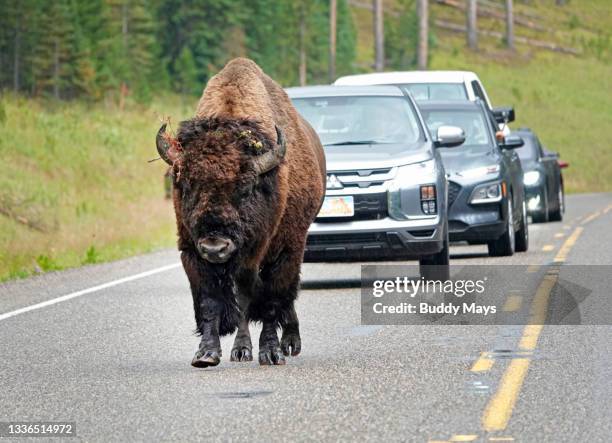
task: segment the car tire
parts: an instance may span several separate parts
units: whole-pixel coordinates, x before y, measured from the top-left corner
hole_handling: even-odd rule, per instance
[[[548,192],[545,187],[541,194],[542,200],[542,211],[532,214],[532,221],[535,223],[545,223],[549,221],[549,215]]]
[[[497,239],[488,243],[488,251],[490,256],[513,256],[515,249],[515,237],[512,202],[512,195],[508,194],[507,213],[507,219],[506,228],[504,234]]]
[[[446,222],[444,226],[445,231],[444,236],[443,247],[441,251],[433,255],[425,257],[419,259],[419,269],[421,277],[425,280],[434,281],[446,281],[450,279],[450,266],[449,243],[448,222]]]
[[[565,207],[565,199],[563,186],[561,183],[559,186],[559,190],[556,197],[554,206],[556,209],[549,212],[549,221],[562,221]]]
[[[529,247],[529,241],[528,222],[527,217],[526,204],[523,199],[523,207],[521,220],[519,229],[516,233],[515,238],[515,252],[526,252]]]

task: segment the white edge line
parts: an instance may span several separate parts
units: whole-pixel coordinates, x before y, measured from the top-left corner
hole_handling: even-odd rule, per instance
[[[85,289],[67,294],[53,299],[42,302],[2,314],[0,314],[0,321],[25,313],[63,302],[75,298],[125,283],[140,279],[159,273],[174,269],[180,267],[181,263],[175,263],[173,264],[160,267],[105,283]]]

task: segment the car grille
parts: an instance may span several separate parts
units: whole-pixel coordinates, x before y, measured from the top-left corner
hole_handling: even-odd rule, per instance
[[[351,243],[358,244],[364,244],[380,242],[386,240],[384,233],[357,233],[353,234],[343,234],[321,235],[314,235],[316,236],[309,235],[307,238],[307,246],[316,246],[333,245],[338,244],[343,245]]]
[[[392,168],[383,168],[379,169],[359,170],[332,172],[328,173],[328,177],[334,175],[342,184],[343,188],[367,188],[374,185],[379,185],[388,180],[393,178]]]
[[[453,204],[461,190],[461,186],[455,182],[449,181],[448,184],[448,207],[449,207]]]
[[[372,220],[381,219],[387,217],[387,193],[378,193],[376,194],[359,194],[353,196],[354,202],[354,215],[351,217],[331,217],[317,218],[317,222],[336,222],[343,221],[366,220]]]

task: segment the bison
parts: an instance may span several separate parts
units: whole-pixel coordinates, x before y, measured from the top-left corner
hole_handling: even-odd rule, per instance
[[[182,263],[191,287],[197,330],[202,340],[191,364],[196,367],[218,366],[221,357],[220,336],[237,332],[231,354],[231,361],[249,361],[253,359],[249,322],[262,322],[262,330],[259,340],[259,363],[263,365],[285,365],[285,356],[300,354],[301,346],[298,318],[294,306],[298,291],[307,231],[318,212],[324,195],[326,175],[324,152],[317,135],[311,127],[296,111],[286,93],[251,60],[240,58],[231,61],[209,81],[198,104],[194,118],[181,123],[175,138],[166,133],[166,124],[160,128],[156,139],[158,153],[171,167],[173,197]],[[280,343],[277,333],[279,327],[283,331]]]

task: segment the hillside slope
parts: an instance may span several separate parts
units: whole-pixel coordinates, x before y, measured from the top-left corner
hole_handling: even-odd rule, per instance
[[[133,106],[121,111],[117,107],[103,104],[61,103],[5,96],[0,98],[0,154],[5,165],[5,172],[0,175],[0,280],[51,270],[123,257],[174,244],[174,219],[170,202],[164,199],[163,176],[165,165],[162,161],[151,163],[146,162],[157,156],[154,141],[159,119],[156,109],[171,111],[175,122],[178,117],[188,115],[194,104],[182,107],[175,99],[167,98],[162,105],[154,105],[149,109]]]
[[[612,178],[604,165],[612,165],[612,147],[606,136],[612,130],[612,4],[606,0],[580,0],[558,8],[552,0],[515,1],[515,17],[523,24],[515,23],[516,37],[552,44],[558,47],[578,51],[577,55],[549,50],[519,42],[515,51],[506,50],[502,39],[487,34],[504,32],[504,21],[500,18],[479,15],[479,48],[476,52],[466,49],[465,34],[435,26],[441,23],[460,27],[464,25],[465,17],[461,0],[430,0],[433,43],[430,58],[430,69],[463,69],[477,72],[483,81],[494,104],[500,105],[513,104],[518,118],[513,127],[530,127],[535,130],[548,148],[559,152],[572,165],[565,173],[568,192],[612,191]],[[371,13],[366,2],[352,1],[352,11],[359,31],[358,65],[362,71],[367,71],[372,57],[372,36]],[[402,7],[411,8],[414,2],[403,0],[387,0],[385,4],[387,22],[397,19]],[[503,17],[503,2],[488,0],[479,2],[481,12]]]

